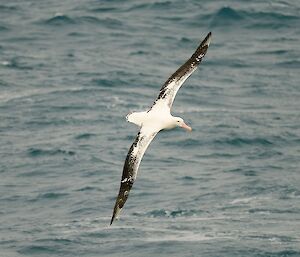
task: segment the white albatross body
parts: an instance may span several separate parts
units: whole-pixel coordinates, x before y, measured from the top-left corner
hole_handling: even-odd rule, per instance
[[[148,111],[131,113],[126,116],[127,121],[132,122],[141,128],[130,148],[125,161],[124,164],[120,187],[119,193],[116,200],[110,224],[117,218],[127,199],[133,184],[136,179],[139,166],[145,152],[151,142],[159,131],[177,127],[181,127],[189,131],[193,130],[187,125],[186,125],[182,118],[173,116],[171,114],[171,108],[177,92],[188,77],[195,71],[205,55],[209,46],[211,38],[211,33],[209,33],[196,50],[189,60],[178,69],[165,83],[162,87],[158,96],[151,108]]]
[[[159,132],[160,130],[167,129],[171,129],[179,125],[185,128],[191,132],[191,128],[185,124],[181,118],[172,116],[170,112],[169,112],[167,108],[160,108],[162,109],[158,109],[152,110],[148,112],[135,112],[131,114],[127,115],[127,119],[130,123],[131,122],[144,129],[144,131],[155,132]]]

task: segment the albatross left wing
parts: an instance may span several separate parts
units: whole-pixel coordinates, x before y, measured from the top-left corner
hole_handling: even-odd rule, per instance
[[[150,110],[162,104],[167,107],[171,108],[176,95],[181,86],[190,75],[195,71],[205,55],[208,49],[211,39],[211,31],[198,47],[192,56],[167,80],[160,90],[158,98],[155,101],[153,105]]]
[[[147,130],[142,127],[135,139],[135,140],[131,146],[128,153],[124,164],[120,187],[119,191],[114,208],[113,213],[110,224],[111,225],[116,217],[118,216],[126,201],[133,184],[136,179],[137,174],[139,166],[145,152],[157,133],[156,131]]]

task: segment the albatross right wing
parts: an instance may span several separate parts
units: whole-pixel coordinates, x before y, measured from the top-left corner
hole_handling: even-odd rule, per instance
[[[136,179],[137,174],[139,166],[144,154],[152,140],[153,140],[155,136],[158,132],[154,131],[148,131],[142,127],[135,139],[135,140],[131,146],[128,153],[124,164],[120,187],[119,191],[114,208],[113,213],[111,220],[110,225],[112,224],[115,218],[117,218],[127,199],[133,184]]]
[[[177,92],[188,77],[195,71],[205,55],[208,49],[211,39],[211,31],[206,37],[200,44],[192,56],[173,74],[169,78],[165,83],[160,90],[158,98],[155,101],[153,105],[150,110],[156,108],[156,107],[161,108],[162,105],[166,107],[171,108]]]

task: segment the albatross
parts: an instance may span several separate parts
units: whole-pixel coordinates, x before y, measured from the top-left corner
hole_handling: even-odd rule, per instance
[[[127,121],[135,124],[140,127],[140,129],[133,143],[130,148],[124,163],[122,176],[120,186],[119,193],[116,199],[110,224],[118,217],[128,197],[130,191],[136,179],[139,166],[145,152],[157,133],[163,130],[167,130],[179,127],[186,129],[188,131],[192,131],[192,128],[186,124],[182,118],[173,116],[171,113],[171,108],[177,92],[185,81],[195,71],[205,55],[209,46],[211,38],[211,31],[200,44],[194,53],[164,84],[161,88],[158,96],[149,110],[142,112],[135,112],[131,113],[126,116]]]

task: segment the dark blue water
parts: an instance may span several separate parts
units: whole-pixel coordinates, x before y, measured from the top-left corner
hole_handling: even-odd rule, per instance
[[[299,0],[253,1],[232,0],[228,1],[162,1],[158,0],[144,1],[57,1],[25,1],[13,0],[0,2],[0,179],[0,257],[27,256],[206,256],[273,256],[300,256],[300,4]],[[192,133],[185,133],[181,129],[159,133],[146,153],[141,165],[139,175],[119,221],[108,227],[119,186],[123,162],[137,131],[135,126],[125,122],[125,115],[131,111],[142,111],[151,105],[164,81],[188,58],[209,31],[213,33],[212,43],[202,64],[178,93],[172,113],[185,119],[194,129]]]

